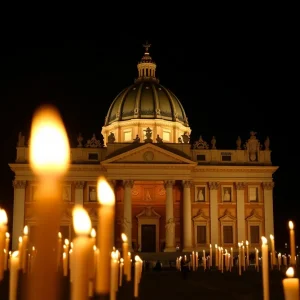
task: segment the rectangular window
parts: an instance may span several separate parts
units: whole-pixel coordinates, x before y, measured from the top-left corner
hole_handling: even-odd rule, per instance
[[[98,160],[98,153],[88,153],[88,159],[91,160]]]
[[[230,162],[231,160],[231,155],[222,155],[222,161]]]
[[[229,225],[231,226],[223,226],[223,240],[224,244],[233,244],[233,226]]]
[[[163,141],[167,141],[166,142],[170,141],[170,132],[168,131],[163,131],[163,138],[162,136]]]
[[[259,226],[250,226],[250,242],[254,244],[259,244],[260,240],[260,236],[259,232],[260,234]]]
[[[132,131],[125,131],[124,134],[124,141],[126,142],[127,141],[131,142],[133,140],[132,137]]]
[[[197,155],[197,161],[205,161],[206,160],[206,156],[203,154],[199,154],[201,155]]]
[[[197,226],[197,244],[206,244],[206,226],[200,225],[202,226]]]
[[[256,187],[249,187],[249,202],[257,202],[258,200],[258,188]]]

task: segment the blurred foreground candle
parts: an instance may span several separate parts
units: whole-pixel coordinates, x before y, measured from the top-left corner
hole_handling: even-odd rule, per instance
[[[27,253],[28,239],[28,235],[29,229],[28,231],[28,226],[26,225],[23,230],[22,245],[22,257],[21,262],[22,260],[22,265],[21,267],[23,271],[23,273],[26,273],[27,269],[27,258],[28,254]]]
[[[134,297],[135,299],[138,298],[139,294],[139,285],[141,276],[142,268],[142,261],[138,255],[135,256],[134,273]]]
[[[32,271],[32,280],[29,281],[30,285],[28,299],[33,300],[37,299],[50,300],[58,299],[57,253],[57,234],[59,230],[61,214],[62,201],[61,196],[62,192],[60,184],[68,168],[70,152],[68,137],[62,120],[58,112],[54,107],[48,106],[42,106],[34,115],[31,130],[29,151],[30,165],[33,172],[37,177],[38,181],[38,188],[36,192],[37,196],[34,209],[37,217],[36,236],[35,246],[37,250],[34,267]]]
[[[238,259],[239,275],[243,274],[242,273],[242,264],[241,249],[241,243],[238,243]]]
[[[289,278],[283,279],[283,284],[285,300],[299,300],[299,279],[297,278],[293,278],[294,276],[294,269],[291,267],[290,266],[286,272],[286,276]]]
[[[97,232],[98,238],[98,246],[99,252],[97,270],[96,282],[96,286],[95,290],[98,295],[109,295],[110,291],[110,283],[111,261],[111,253],[113,246],[113,242],[112,237],[114,230],[114,221],[115,201],[115,197],[114,192],[108,183],[104,178],[99,178],[97,186],[97,192],[98,200],[100,204],[98,216],[98,228]]]
[[[7,215],[4,209],[0,209],[0,281],[3,279],[4,275],[4,260],[5,256],[4,252],[5,248],[5,243],[7,227],[7,221],[8,223]]]
[[[4,270],[7,270],[8,268],[8,260],[9,250],[10,236],[9,232],[6,232],[5,237],[6,237],[5,242],[5,247],[4,262]]]
[[[268,247],[267,240],[263,235],[262,240],[262,267],[263,285],[263,299],[265,300],[269,300],[269,267],[268,258],[269,260],[268,253]]]
[[[12,253],[10,260],[10,268],[9,295],[9,300],[16,300],[17,298],[17,294],[18,288],[17,290],[18,282],[18,276],[20,260],[19,259],[19,251],[16,251]]]
[[[272,261],[272,269],[275,264],[276,266],[276,257],[275,242],[274,237],[271,233],[270,235],[271,245],[272,258],[271,263]]]
[[[292,221],[289,221],[290,237],[290,252],[291,258],[290,263],[291,265],[295,265],[296,263],[296,253],[295,238],[294,225]]]
[[[88,294],[89,280],[88,273],[89,261],[91,253],[92,245],[93,241],[90,237],[91,225],[91,221],[89,216],[85,209],[81,206],[75,206],[73,210],[73,225],[76,236],[73,241],[72,256],[72,260],[73,262],[71,272],[72,276],[71,295],[71,300],[85,300],[89,298]]]

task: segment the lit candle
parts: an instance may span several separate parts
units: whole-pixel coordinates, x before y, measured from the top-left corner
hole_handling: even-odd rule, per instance
[[[58,232],[57,248],[57,265],[58,269],[60,268],[62,259],[62,246],[63,248],[62,241],[62,236],[61,232]]]
[[[299,300],[299,279],[297,278],[293,278],[294,276],[294,269],[291,267],[290,266],[286,272],[286,275],[288,278],[283,279],[283,284],[285,300]]]
[[[83,207],[78,205],[74,207],[73,212],[73,223],[74,229],[76,236],[73,241],[72,256],[72,261],[74,261],[71,272],[72,272],[71,300],[79,300],[88,299],[88,289],[89,285],[88,270],[88,266],[92,245],[93,240],[89,237],[91,229],[91,221],[89,216],[87,212]]]
[[[123,275],[124,263],[124,259],[122,258],[121,257],[120,262],[119,269],[120,267],[119,276],[119,287],[121,287],[123,282]]]
[[[31,130],[29,152],[30,166],[33,172],[37,177],[38,181],[37,198],[34,204],[34,207],[37,218],[36,227],[36,239],[35,244],[38,254],[35,259],[34,269],[32,273],[32,279],[30,283],[28,299],[56,299],[58,290],[57,273],[57,234],[59,230],[60,223],[62,202],[61,195],[62,192],[60,183],[68,169],[69,165],[70,151],[68,137],[62,120],[58,112],[55,108],[48,106],[44,106],[37,110],[33,118]],[[48,274],[46,281],[44,274]]]
[[[22,267],[23,273],[26,273],[27,269],[27,254],[28,236],[28,226],[26,225],[23,230],[22,245],[22,260],[21,258],[22,263]]]
[[[115,200],[115,196],[113,191],[108,183],[105,179],[101,178],[98,180],[97,189],[98,193],[97,194],[100,205],[98,215],[98,228],[97,232],[98,236],[98,243],[99,253],[97,271],[96,289],[96,293],[100,295],[109,295],[110,291],[110,283],[111,253],[113,246],[113,241],[112,237],[114,230],[114,222]]]
[[[122,244],[122,253],[124,260],[124,273],[125,279],[128,279],[129,267],[129,263],[128,248],[128,244],[127,237],[125,233],[123,233],[121,234]]]
[[[259,254],[258,256],[259,252],[259,251],[256,247],[255,250],[255,262],[256,270],[259,271]]]
[[[134,272],[135,270],[134,277],[134,298],[138,298],[139,292],[140,273],[141,271],[141,260],[139,256],[137,254],[135,257],[135,261]]]
[[[242,273],[242,265],[241,250],[241,243],[238,243],[238,259],[239,271],[239,275],[243,274]]]
[[[271,233],[270,236],[271,244],[272,260],[272,269],[276,264],[276,258],[275,243],[274,237]]]
[[[18,281],[19,264],[20,264],[19,257],[19,253],[20,252],[16,251],[12,253],[10,260],[10,268],[9,295],[9,300],[15,300],[17,299]]]
[[[296,255],[295,238],[294,225],[292,221],[289,221],[290,237],[290,247],[291,259],[290,261],[291,265],[295,265],[296,263],[295,258],[296,260]]]
[[[265,300],[269,300],[269,266],[268,258],[269,260],[268,253],[268,247],[267,240],[263,235],[262,240],[262,267],[263,285],[263,299]]]
[[[246,267],[249,267],[250,263],[249,258],[249,243],[246,239]]]
[[[118,268],[117,253],[114,251],[112,251],[111,254],[111,276],[110,293],[110,300],[116,300],[117,282],[116,280],[118,272]]]
[[[218,267],[218,246],[219,245],[215,244],[215,266]]]
[[[212,266],[212,256],[213,258],[212,253],[212,246],[210,243],[210,254],[209,265],[210,269]]]
[[[4,256],[5,242],[5,236],[7,229],[7,221],[8,223],[7,215],[4,209],[0,209],[0,281],[3,279],[4,275],[4,260],[5,254]]]
[[[8,261],[9,247],[10,239],[10,235],[7,231],[5,235],[6,236],[5,243],[5,247],[4,262],[4,270],[7,270],[8,268]]]

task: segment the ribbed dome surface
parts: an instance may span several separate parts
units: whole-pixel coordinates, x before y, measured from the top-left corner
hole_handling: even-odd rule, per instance
[[[124,90],[115,98],[110,107],[105,122],[106,126],[117,121],[123,121],[133,119],[161,119],[171,121],[176,121],[188,126],[188,121],[183,108],[177,97],[168,89],[159,84],[157,80],[151,80],[151,78],[139,79],[132,85]]]

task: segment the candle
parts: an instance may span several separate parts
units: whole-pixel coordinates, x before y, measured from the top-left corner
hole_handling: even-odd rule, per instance
[[[269,300],[269,274],[268,251],[268,247],[267,240],[263,235],[262,240],[262,267],[263,285],[263,299],[265,300]]]
[[[215,244],[215,266],[218,267],[218,246],[219,245]]]
[[[4,256],[5,242],[5,236],[7,229],[7,221],[8,223],[7,215],[4,209],[0,209],[0,282],[4,277],[4,260],[5,254]]]
[[[16,300],[17,298],[18,276],[18,272],[20,267],[19,264],[20,264],[19,257],[19,251],[16,251],[12,253],[10,260],[10,268],[9,295],[9,300]]]
[[[6,236],[5,243],[5,247],[4,262],[4,270],[7,270],[8,268],[8,259],[9,249],[10,235],[7,231],[5,235]]]
[[[275,264],[276,266],[276,258],[275,243],[274,237],[271,233],[270,236],[271,244],[272,260],[272,269]]]
[[[246,267],[249,267],[250,263],[249,258],[249,243],[246,239]]]
[[[89,235],[91,230],[91,221],[89,216],[86,210],[82,206],[76,205],[73,210],[73,223],[74,229],[76,236],[73,241],[72,256],[72,261],[74,261],[71,272],[72,272],[71,300],[79,300],[88,299],[88,290],[89,284],[88,270],[90,255],[92,247],[92,240]]]
[[[61,196],[62,192],[60,184],[69,166],[70,152],[68,137],[62,120],[58,112],[55,108],[48,106],[44,106],[37,110],[34,116],[31,129],[29,153],[30,166],[38,181],[38,188],[36,192],[37,196],[34,209],[37,217],[36,225],[36,236],[35,245],[38,253],[35,259],[34,268],[32,272],[32,280],[29,281],[30,285],[28,299],[53,299],[57,298],[58,287],[57,274],[57,234],[59,230],[61,214],[62,201]],[[44,274],[48,274],[46,281]]]
[[[115,196],[113,191],[108,183],[104,178],[99,178],[97,186],[98,195],[98,200],[100,204],[98,215],[98,243],[99,253],[97,271],[98,271],[96,283],[96,294],[108,295],[110,291],[111,252],[113,247],[113,241],[112,236],[114,232],[114,222],[115,200]]]
[[[22,245],[22,260],[21,258],[22,263],[22,267],[23,273],[26,273],[27,269],[27,254],[28,236],[28,226],[26,225],[23,230]]]
[[[124,263],[124,259],[122,258],[121,257],[120,262],[119,269],[120,267],[119,276],[119,287],[121,287],[123,282],[123,275]]]
[[[118,268],[117,253],[114,251],[112,251],[111,256],[111,276],[110,293],[110,300],[116,300],[117,282],[116,280],[118,272]]]
[[[289,221],[290,237],[290,247],[291,259],[290,261],[291,265],[295,265],[296,263],[295,258],[296,260],[296,255],[295,238],[294,225],[292,221]]]
[[[294,276],[294,269],[291,267],[290,266],[286,272],[286,275],[288,278],[283,279],[283,284],[285,300],[299,300],[299,279],[297,278],[293,278]]]
[[[238,243],[238,259],[239,271],[239,275],[243,274],[242,273],[242,267],[241,262],[242,264],[241,251],[241,243]]]
[[[212,253],[212,246],[210,243],[210,253],[209,257],[210,255],[209,260],[209,266],[211,269],[212,265],[212,256],[213,258]]]
[[[259,254],[258,256],[259,252],[259,251],[256,247],[255,250],[255,262],[256,270],[259,271]]]
[[[128,244],[127,237],[125,233],[123,233],[121,234],[122,244],[122,253],[124,260],[124,275],[126,279],[128,279],[129,267],[129,262],[128,249]]]
[[[134,267],[135,271],[134,278],[134,298],[138,298],[139,292],[140,272],[141,274],[141,260],[139,256],[137,254],[135,257],[135,265]]]
[[[62,236],[61,232],[58,232],[57,248],[57,265],[58,269],[60,268],[62,259],[62,246],[63,248],[62,241]]]

